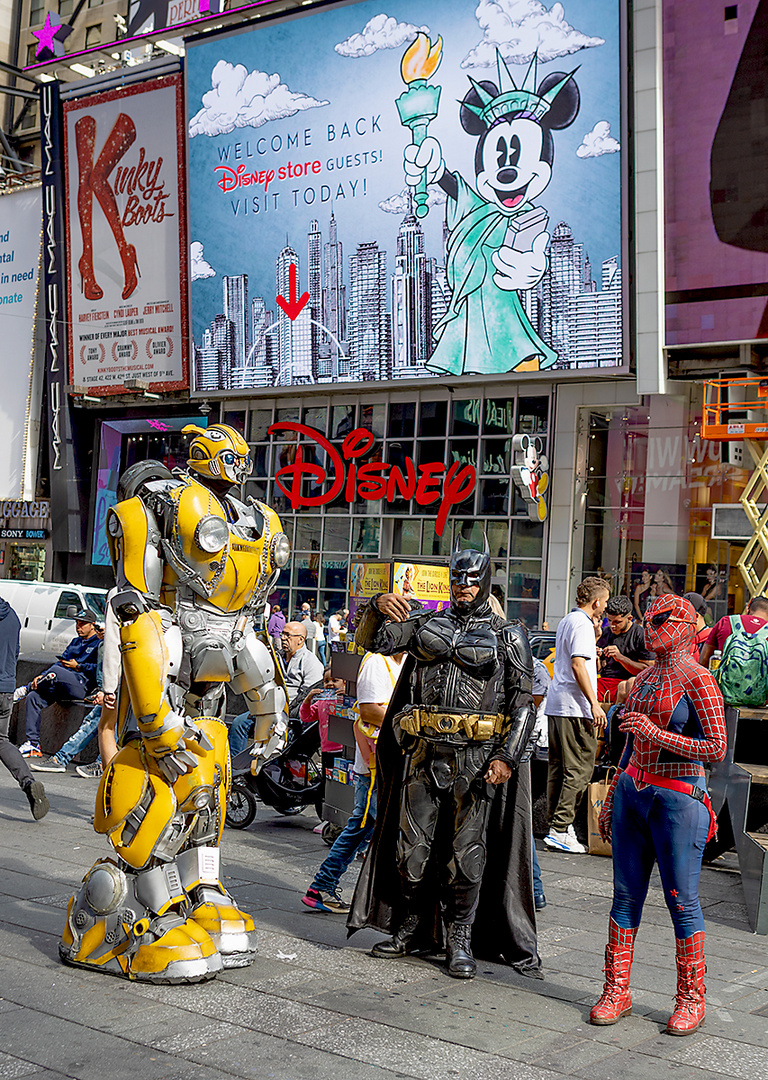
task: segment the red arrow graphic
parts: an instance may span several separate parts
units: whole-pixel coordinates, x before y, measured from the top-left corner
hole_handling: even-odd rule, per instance
[[[297,318],[308,302],[310,298],[309,292],[304,292],[301,297],[297,297],[297,269],[296,264],[291,263],[289,267],[289,300],[281,295],[276,296],[276,301],[287,317],[293,321]]]

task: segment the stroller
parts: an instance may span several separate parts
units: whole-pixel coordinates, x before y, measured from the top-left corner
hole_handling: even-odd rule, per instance
[[[260,764],[255,775],[251,772],[251,755],[249,746],[232,760],[232,784],[227,803],[226,824],[233,828],[244,829],[252,823],[257,814],[257,799],[286,816],[298,814],[307,806],[314,806],[319,817],[322,810],[324,780],[320,751],[320,734],[318,721],[305,725],[297,718],[290,717],[288,723],[285,747],[277,754]]]

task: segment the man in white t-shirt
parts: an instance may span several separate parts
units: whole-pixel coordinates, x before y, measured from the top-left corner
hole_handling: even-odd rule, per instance
[[[549,723],[548,778],[547,792],[549,831],[543,842],[549,849],[573,853],[586,853],[587,849],[577,839],[573,825],[579,804],[590,781],[594,767],[598,732],[605,729],[606,718],[597,698],[597,657],[594,618],[601,619],[610,593],[604,578],[588,577],[578,586],[576,596],[577,606],[560,622],[557,631],[553,680],[545,702]]]
[[[336,651],[340,643],[340,638],[342,626],[341,611],[336,611],[330,617],[328,623],[328,640],[330,644],[330,651]]]
[[[405,657],[405,653],[386,656],[369,652],[363,657],[357,677],[357,702],[359,710],[359,726],[369,735],[360,739],[356,730],[356,753],[354,767],[354,780],[355,794],[353,811],[345,827],[335,841],[302,900],[306,906],[325,913],[346,914],[350,907],[342,900],[339,888],[340,879],[360,850],[366,847],[373,833],[376,819],[376,802],[375,777],[371,769],[374,759],[375,736],[382,723]]]

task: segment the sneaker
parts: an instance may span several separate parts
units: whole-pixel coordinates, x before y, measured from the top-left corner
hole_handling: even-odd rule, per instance
[[[13,701],[14,703],[24,698],[27,694],[27,688],[26,684],[21,686],[17,687],[13,694]]]
[[[28,799],[33,818],[36,820],[42,819],[48,812],[50,808],[48,800],[45,793],[44,785],[39,781],[32,781],[25,786],[24,791]]]
[[[310,888],[302,898],[302,903],[315,910],[335,914],[347,914],[350,910],[350,906],[344,902],[338,889],[332,893],[321,890]]]
[[[103,773],[102,760],[98,759],[92,763],[87,765],[80,765],[76,767],[75,771],[78,776],[88,779],[99,779]]]
[[[534,899],[535,910],[540,911],[544,909],[547,905],[546,897],[543,892],[541,893],[535,894]]]
[[[32,758],[36,758],[40,759],[44,756],[39,747],[27,742],[26,741],[19,749],[22,756],[28,759]]]
[[[55,755],[48,756],[44,755],[39,758],[35,758],[31,760],[30,767],[33,771],[37,771],[55,773],[66,773],[66,765],[59,761]]]
[[[579,842],[575,836],[568,833],[568,831],[562,832],[558,832],[551,830],[544,838],[544,843],[549,849],[576,854],[583,854],[587,852],[587,848]]]

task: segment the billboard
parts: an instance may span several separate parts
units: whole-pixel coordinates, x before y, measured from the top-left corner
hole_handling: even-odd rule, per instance
[[[450,605],[451,596],[450,589],[449,568],[445,565],[436,565],[395,562],[393,591],[409,600],[417,601],[423,608],[439,611]]]
[[[6,372],[0,412],[0,423],[4,432],[4,452],[0,459],[0,492],[4,498],[25,497],[34,493],[35,462],[26,463],[30,434],[36,425],[30,423],[30,407],[33,391],[33,359],[39,271],[40,267],[42,212],[42,188],[36,187],[0,196],[0,326],[3,342],[3,359]]]
[[[94,395],[122,392],[127,381],[137,380],[134,389],[171,390],[187,386],[186,274],[185,211],[183,198],[182,99],[181,76],[177,75],[66,102],[64,106],[68,268],[70,379],[73,386]]]
[[[768,32],[768,4],[763,0],[744,0],[731,6],[710,0],[665,0],[663,8],[664,74],[666,273],[666,346],[754,340],[768,337],[768,216],[766,208],[768,70],[764,47]]]
[[[138,460],[149,458],[161,461],[167,468],[184,467],[187,459],[187,442],[181,438],[175,446],[170,434],[179,433],[188,423],[206,428],[208,421],[206,416],[199,416],[151,418],[103,421],[101,425],[91,535],[91,564],[108,566],[110,561],[106,524],[108,510],[117,502],[117,488],[121,474]],[[133,460],[125,460],[123,454],[123,439],[130,434],[140,441]]]
[[[358,609],[364,605],[371,597],[390,591],[392,569],[390,562],[356,562],[352,561],[349,568],[349,626],[353,628]]]
[[[391,0],[386,6],[366,0],[261,23],[258,27],[187,43],[189,211],[194,387],[198,393],[261,387],[503,374],[622,364],[620,26],[617,0],[568,0],[549,9],[537,0]]]

